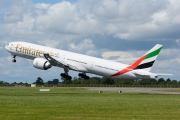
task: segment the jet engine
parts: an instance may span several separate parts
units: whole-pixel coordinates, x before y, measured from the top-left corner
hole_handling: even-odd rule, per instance
[[[50,62],[43,58],[35,58],[33,61],[33,66],[38,69],[45,70],[46,70],[52,67],[50,63],[48,63]]]

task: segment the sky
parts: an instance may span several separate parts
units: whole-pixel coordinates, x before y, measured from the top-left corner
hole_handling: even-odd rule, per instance
[[[56,78],[60,79],[59,74],[63,72],[63,69],[54,67],[46,71],[39,70],[33,67],[33,61],[17,57],[17,62],[12,64],[12,56],[3,48],[7,43],[15,41],[24,41],[56,48],[75,52],[97,57],[109,59],[109,52],[113,55],[118,55],[118,57],[123,59],[140,57],[144,54],[156,44],[162,44],[163,48],[154,65],[151,71],[157,73],[171,73],[175,75],[163,77],[166,78],[180,80],[180,33],[180,0],[70,0],[68,1],[62,0],[2,0],[0,2],[0,72],[0,80],[12,83],[13,82],[26,82],[31,83],[36,81],[37,77],[41,77],[45,82]],[[74,77],[78,76],[77,72],[70,71],[70,75]]]

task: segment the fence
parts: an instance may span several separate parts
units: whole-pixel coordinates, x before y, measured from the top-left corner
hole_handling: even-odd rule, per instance
[[[56,85],[50,84],[52,85],[45,84],[43,85],[37,85],[37,87],[138,87],[142,88],[140,87],[147,88],[180,88],[180,84],[174,85],[124,85],[122,84],[118,85],[114,85],[98,84],[62,84]],[[31,85],[27,84],[29,85],[14,85],[8,84],[6,85],[0,84],[0,87],[31,87]]]
[[[180,88],[180,85],[113,85],[99,84],[60,84],[58,85],[44,85],[44,87],[136,87],[151,88]]]

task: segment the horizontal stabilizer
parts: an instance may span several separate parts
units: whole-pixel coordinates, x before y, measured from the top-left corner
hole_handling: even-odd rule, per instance
[[[154,73],[157,74],[159,76],[166,76],[173,75],[173,74],[161,73]]]

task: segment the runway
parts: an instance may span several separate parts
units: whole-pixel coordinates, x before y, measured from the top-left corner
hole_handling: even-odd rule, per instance
[[[104,91],[110,91],[117,92],[121,91],[122,93],[126,92],[124,93],[152,93],[167,94],[180,94],[180,88],[133,88],[117,87],[84,87],[89,90]]]

